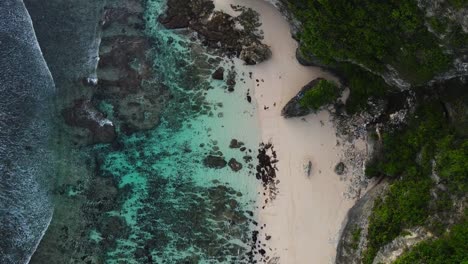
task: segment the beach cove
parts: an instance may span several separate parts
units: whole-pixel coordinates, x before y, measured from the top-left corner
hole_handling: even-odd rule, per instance
[[[295,58],[296,43],[292,38],[288,22],[274,6],[264,1],[207,1],[181,5],[176,1],[116,1],[104,4],[102,18],[97,11],[88,27],[99,21],[101,27],[85,36],[91,46],[79,56],[86,64],[73,60],[68,61],[70,71],[63,71],[63,61],[53,64],[50,53],[58,50],[44,45],[45,54],[58,87],[60,116],[57,122],[62,122],[56,148],[60,154],[54,191],[55,213],[49,228],[30,263],[64,263],[72,261],[96,263],[328,263],[333,261],[340,229],[353,200],[346,197],[349,177],[336,175],[334,168],[339,162],[346,161],[345,153],[353,143],[340,139],[328,108],[301,118],[284,119],[280,110],[305,84],[319,77],[337,81],[335,77],[315,67],[302,67]],[[353,164],[347,162],[349,174],[354,171]],[[252,46],[247,50],[238,41]]]

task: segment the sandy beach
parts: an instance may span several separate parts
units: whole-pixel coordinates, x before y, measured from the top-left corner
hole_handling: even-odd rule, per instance
[[[265,1],[239,0],[215,0],[216,8],[232,14],[230,4],[246,6],[260,13],[265,43],[271,46],[272,58],[265,62],[248,68],[252,71],[254,81],[250,89],[255,91],[255,96],[258,106],[259,124],[263,142],[272,142],[279,158],[278,169],[279,193],[276,199],[259,212],[260,225],[265,225],[262,236],[272,236],[266,247],[272,249],[267,255],[280,261],[271,263],[293,264],[320,263],[332,263],[336,253],[336,245],[340,229],[348,210],[353,204],[353,200],[344,198],[343,194],[346,190],[346,185],[333,170],[342,157],[343,151],[341,144],[337,147],[336,129],[330,121],[330,114],[325,110],[302,118],[284,119],[280,114],[283,106],[308,82],[318,77],[334,78],[316,67],[305,67],[300,65],[295,58],[296,43],[291,37],[289,25],[275,7]],[[310,161],[312,165],[312,172],[309,178],[305,168]],[[259,196],[259,209],[266,197]]]

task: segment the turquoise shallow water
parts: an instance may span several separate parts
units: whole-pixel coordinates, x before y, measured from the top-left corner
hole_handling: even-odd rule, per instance
[[[148,1],[146,13],[147,31],[154,41],[154,48],[150,55],[154,60],[154,67],[158,75],[158,82],[163,82],[170,90],[173,98],[164,111],[160,125],[153,130],[120,138],[121,148],[115,151],[104,145],[94,147],[100,155],[100,174],[113,178],[118,181],[119,192],[123,192],[120,209],[105,213],[107,217],[116,216],[124,218],[126,225],[120,225],[126,235],[116,234],[116,243],[109,245],[106,259],[106,263],[141,263],[142,259],[159,263],[247,263],[247,254],[251,249],[252,231],[255,227],[254,222],[258,182],[255,177],[256,155],[259,137],[254,105],[245,101],[246,89],[240,79],[247,78],[247,73],[238,72],[237,85],[234,92],[228,92],[224,82],[210,80],[212,67],[205,62],[211,57],[196,43],[191,42],[188,35],[164,29],[156,21],[157,16],[164,8],[164,1]],[[243,169],[236,173],[227,166],[221,169],[211,169],[204,166],[203,159],[210,154],[217,155],[221,154],[228,161],[233,158],[242,163]],[[89,231],[89,240],[97,244],[103,240],[99,229],[93,229]],[[228,148],[232,138],[242,141],[246,148],[243,152],[238,148]],[[113,110],[111,106],[103,102],[100,107],[112,120]],[[252,162],[244,162],[244,156],[254,157]],[[223,59],[226,69],[233,63]]]

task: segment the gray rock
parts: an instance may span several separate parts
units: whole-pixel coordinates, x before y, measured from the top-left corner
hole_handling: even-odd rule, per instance
[[[346,165],[342,162],[339,162],[335,167],[334,169],[335,173],[339,175],[343,175],[346,169]]]
[[[268,45],[262,43],[258,43],[254,42],[252,44],[248,46],[243,48],[240,54],[240,59],[242,59],[248,65],[254,65],[262,62],[270,58],[272,54],[270,49]]]

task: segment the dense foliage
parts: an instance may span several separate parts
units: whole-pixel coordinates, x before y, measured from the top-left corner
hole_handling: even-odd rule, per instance
[[[341,75],[346,76],[346,84],[350,91],[350,95],[346,102],[346,111],[349,115],[369,108],[368,101],[369,98],[380,99],[384,98],[386,94],[393,89],[380,77],[349,63],[340,63],[337,68]]]
[[[305,108],[309,108],[315,110],[319,109],[322,106],[331,103],[338,98],[339,94],[339,89],[333,82],[325,80],[320,80],[313,88],[306,91],[302,98],[301,98],[299,102],[301,106]]]
[[[468,221],[465,220],[460,224],[455,226],[446,234],[440,238],[432,241],[426,241],[419,244],[399,258],[394,264],[464,264],[468,263],[468,246],[467,242],[468,234]]]
[[[414,84],[420,84],[426,82],[436,74],[445,70],[449,67],[450,59],[438,45],[438,39],[427,30],[423,13],[417,6],[416,1],[409,1],[387,0],[382,1],[362,0],[299,0],[292,3],[291,8],[303,25],[303,29],[299,35],[303,53],[315,55],[326,63],[350,60],[363,65],[377,72],[382,72],[387,64],[392,65],[401,75]]]
[[[468,175],[468,142],[461,138],[457,138],[446,119],[442,108],[439,102],[433,101],[422,105],[415,114],[408,127],[402,131],[383,134],[383,147],[381,156],[367,166],[366,171],[367,176],[385,175],[395,179],[384,199],[377,199],[369,223],[368,246],[363,255],[363,263],[371,263],[380,248],[402,234],[403,229],[425,224],[429,215],[435,210],[442,210],[452,203],[449,196],[437,203],[431,208],[429,204],[431,200],[430,189],[436,184],[430,177],[433,167],[433,160],[436,160],[436,170],[444,184],[448,185],[448,190],[453,195],[465,193],[467,189]]]
[[[369,109],[369,98],[387,99],[391,89],[379,75],[394,68],[402,78],[411,83],[418,94],[422,85],[449,68],[454,57],[463,55],[468,44],[468,36],[457,23],[446,17],[435,14],[427,18],[415,1],[384,0],[380,1],[364,0],[290,0],[290,8],[302,24],[298,37],[301,45],[300,54],[315,56],[322,62],[331,66],[344,80],[351,93],[346,103],[346,111],[350,114]],[[399,131],[383,132],[382,137],[382,148],[379,155],[366,167],[366,173],[369,177],[384,176],[390,179],[390,187],[385,197],[377,199],[370,219],[367,240],[367,249],[363,254],[363,263],[371,263],[380,248],[401,235],[404,229],[422,225],[428,227],[437,235],[442,234],[448,226],[437,215],[450,214],[455,200],[468,192],[468,148],[465,118],[458,115],[450,123],[447,117],[447,111],[437,99],[431,101],[426,98],[414,114],[407,127]],[[443,256],[451,250],[459,252],[462,244],[457,242],[444,247],[438,242],[427,242],[398,263],[445,263],[433,261],[429,256],[422,262],[410,262],[417,256],[422,256],[434,246],[434,252]],[[468,0],[450,0],[445,3],[456,9],[468,6]],[[353,246],[357,245],[358,231],[353,233]],[[466,234],[455,228],[453,234]],[[467,115],[461,103],[462,115]],[[440,241],[449,241],[447,236]]]

